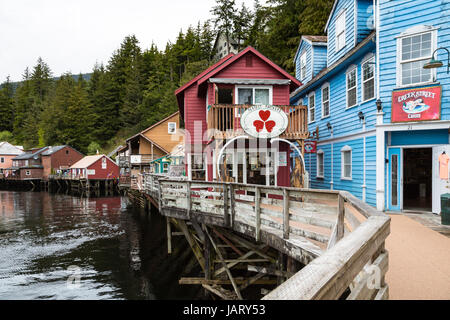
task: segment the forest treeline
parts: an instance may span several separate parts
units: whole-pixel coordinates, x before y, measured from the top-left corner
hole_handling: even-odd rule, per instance
[[[219,31],[234,39],[242,42],[242,49],[250,44],[289,72],[294,73],[293,58],[302,34],[321,35],[334,0],[268,0],[263,6],[256,0],[251,8],[236,5],[234,0],[216,0],[216,4],[211,9],[214,18],[180,31],[175,41],[168,41],[163,50],[152,43],[146,50],[134,35],[127,36],[105,64],[96,64],[87,82],[81,74],[77,77],[67,73],[55,78],[50,67],[42,58],[38,58],[36,65],[30,69],[26,67],[21,83],[12,83],[7,76],[0,89],[0,141],[8,141],[28,148],[49,145],[68,144],[85,153],[94,153],[97,149],[110,150],[126,138],[151,125],[177,110],[177,105],[174,93],[175,89],[215,62],[213,48],[215,38]]]

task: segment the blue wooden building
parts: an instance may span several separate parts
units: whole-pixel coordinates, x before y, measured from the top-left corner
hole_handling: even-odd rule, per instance
[[[391,211],[407,210],[440,212],[439,196],[450,191],[448,180],[440,177],[439,157],[444,151],[449,154],[450,103],[449,99],[450,79],[446,66],[448,62],[446,49],[450,49],[450,0],[336,0],[325,28],[327,38],[308,36],[302,36],[295,58],[296,76],[304,84],[291,94],[290,103],[308,105],[308,122],[310,132],[317,130],[317,152],[305,156],[311,187],[346,190],[380,210]],[[444,67],[430,69],[424,68],[438,47],[434,58],[443,61]]]

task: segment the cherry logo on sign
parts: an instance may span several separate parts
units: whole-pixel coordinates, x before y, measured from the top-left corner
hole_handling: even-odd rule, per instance
[[[259,113],[261,120],[256,120],[253,122],[254,128],[255,126],[257,133],[261,132],[264,127],[265,127],[268,132],[270,133],[275,126],[276,125],[275,121],[271,120],[267,121],[271,114],[270,110],[260,110]]]

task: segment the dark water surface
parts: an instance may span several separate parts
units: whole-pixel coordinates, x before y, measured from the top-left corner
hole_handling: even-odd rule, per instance
[[[180,240],[174,243],[174,254],[167,256],[165,221],[156,211],[149,215],[130,207],[127,198],[119,196],[99,198],[84,198],[61,194],[51,194],[44,192],[16,192],[0,190],[0,299],[192,299],[198,297],[199,287],[177,285],[179,277],[197,272],[195,262],[186,243]]]

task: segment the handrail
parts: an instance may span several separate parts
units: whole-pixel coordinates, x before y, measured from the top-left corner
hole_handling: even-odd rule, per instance
[[[229,182],[210,182],[175,179],[162,175],[144,174],[144,191],[159,201],[159,208],[163,215],[189,218],[193,216],[207,223],[217,224],[254,237],[256,241],[263,241],[272,246],[286,245],[276,248],[306,265],[292,277],[264,297],[264,299],[339,299],[350,288],[351,292],[347,299],[387,299],[389,290],[384,279],[388,263],[388,256],[383,244],[389,233],[390,218],[349,193],[345,191],[254,185]],[[377,286],[369,286],[368,280],[372,274],[368,270],[376,270]],[[285,248],[295,244],[295,251]],[[322,234],[319,228],[330,231]],[[307,228],[308,224],[315,228]]]

